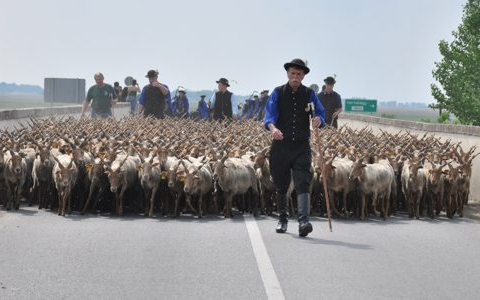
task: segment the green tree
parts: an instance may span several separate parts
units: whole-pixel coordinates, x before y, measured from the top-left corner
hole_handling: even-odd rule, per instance
[[[463,12],[462,22],[459,26],[457,31],[452,32],[454,39],[451,43],[441,40],[439,44],[439,49],[443,59],[439,62],[434,63],[436,67],[433,72],[433,77],[441,86],[434,84],[431,85],[431,92],[437,103],[433,105],[437,108],[443,108],[453,113],[458,118],[461,123],[466,124],[480,125],[480,0],[467,0]]]

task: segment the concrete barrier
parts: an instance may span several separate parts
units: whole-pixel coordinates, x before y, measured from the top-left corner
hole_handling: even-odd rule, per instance
[[[77,114],[81,113],[82,105],[74,105],[70,106],[55,106],[51,107],[31,108],[26,108],[7,110],[0,110],[0,120],[7,120],[22,119],[32,117],[38,118],[45,117],[52,115],[62,115]],[[115,108],[121,108],[130,107],[130,104],[122,102],[116,104]]]
[[[462,125],[441,124],[425,123],[412,121],[384,118],[352,113],[343,113],[340,118],[342,119],[354,120],[372,124],[377,124],[396,127],[401,128],[419,130],[431,132],[448,133],[456,134],[469,135],[480,137],[480,126]]]
[[[461,142],[462,149],[467,150],[474,145],[480,145],[480,127],[474,126],[439,124],[431,124],[418,122],[406,121],[382,118],[355,114],[343,113],[339,120],[339,126],[346,124],[353,128],[362,128],[369,125],[375,133],[380,133],[380,128],[385,131],[395,133],[401,130],[408,130],[414,134],[423,134],[427,131],[444,141],[450,138],[454,143]],[[480,156],[473,160],[471,183],[470,199],[474,201],[480,201],[480,172]]]

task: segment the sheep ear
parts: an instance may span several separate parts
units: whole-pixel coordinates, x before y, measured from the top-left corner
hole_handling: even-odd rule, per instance
[[[90,172],[91,168],[92,170],[93,165],[90,163],[85,165],[87,172]]]

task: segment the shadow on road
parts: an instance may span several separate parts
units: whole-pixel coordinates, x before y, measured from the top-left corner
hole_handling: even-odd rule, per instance
[[[13,209],[10,211],[5,211],[5,213],[12,214],[18,214],[28,216],[33,216],[37,214],[38,212],[38,210],[36,210],[24,209],[27,207],[20,207],[20,209],[18,210]]]
[[[358,244],[341,241],[339,241],[324,239],[313,237],[307,237],[303,238],[298,236],[298,234],[287,232],[286,234],[290,235],[292,238],[296,239],[315,244],[331,246],[337,246],[360,250],[371,250],[375,249],[370,245],[364,244]]]

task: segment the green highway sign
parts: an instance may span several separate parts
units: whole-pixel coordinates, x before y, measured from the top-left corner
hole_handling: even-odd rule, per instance
[[[365,99],[345,99],[345,111],[350,112],[377,112],[377,100]]]

